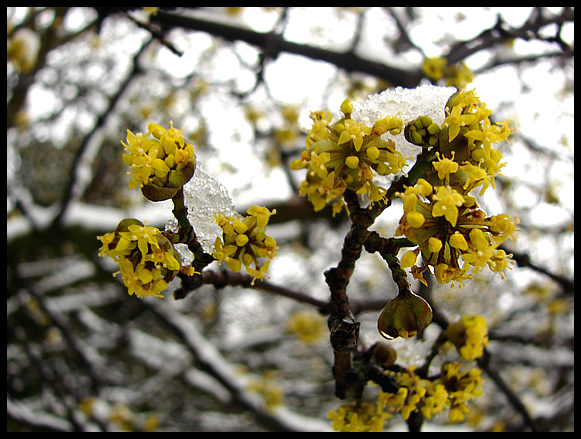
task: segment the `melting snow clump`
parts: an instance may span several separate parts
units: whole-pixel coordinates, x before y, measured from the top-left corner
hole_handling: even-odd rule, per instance
[[[445,87],[429,85],[423,85],[413,89],[398,87],[394,89],[389,89],[377,94],[370,95],[364,103],[353,102],[352,119],[363,122],[366,126],[373,126],[374,122],[383,118],[388,115],[396,116],[402,119],[404,126],[418,117],[427,116],[440,126],[445,118],[445,105],[450,96],[457,91],[455,87]],[[383,135],[387,139],[395,140],[397,150],[405,156],[410,156],[414,158],[421,152],[422,148],[411,144],[406,141],[403,132],[397,136]]]
[[[226,188],[203,170],[199,160],[196,165],[196,170],[193,178],[183,186],[185,201],[188,211],[187,216],[196,233],[197,238],[205,252],[210,253],[214,251],[214,244],[216,237],[222,237],[222,229],[212,220],[218,211],[226,216],[240,217],[235,208]],[[176,250],[182,255],[182,264],[190,262],[194,257],[187,249],[185,245],[176,245]],[[166,225],[166,229],[174,232],[178,230],[177,221],[173,217]]]

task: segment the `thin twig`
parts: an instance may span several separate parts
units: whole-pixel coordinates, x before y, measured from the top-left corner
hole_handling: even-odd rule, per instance
[[[483,356],[477,359],[477,363],[482,370],[492,379],[498,388],[507,398],[509,402],[517,412],[521,414],[525,422],[531,429],[534,433],[540,431],[535,422],[531,417],[523,403],[509,387],[499,373],[490,364],[491,355],[485,348]]]

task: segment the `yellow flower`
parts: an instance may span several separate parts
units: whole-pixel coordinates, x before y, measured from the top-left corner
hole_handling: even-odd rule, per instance
[[[444,263],[439,263],[434,266],[434,274],[438,283],[442,285],[454,281],[459,282],[461,286],[464,286],[463,281],[472,277],[473,276],[466,274],[469,269],[469,265],[465,264],[464,267],[457,267],[453,265],[448,265]],[[455,260],[451,260],[456,265],[459,263]]]
[[[129,295],[135,295],[140,298],[144,296],[163,297],[160,293],[167,288],[167,282],[162,278],[158,278],[162,271],[156,268],[145,268],[145,264],[139,264],[135,267],[130,260],[122,257],[119,263],[120,272],[123,278],[124,283],[128,290]]]
[[[97,238],[102,242],[102,246],[98,255],[101,257],[105,255],[105,254],[109,255],[113,258],[114,256],[109,248],[109,244],[111,244],[115,238],[116,237],[115,233],[107,233],[104,235]]]
[[[226,217],[220,213],[216,215],[215,221],[223,230],[222,238],[216,238],[214,246],[215,250],[212,254],[214,258],[220,261],[225,261],[230,269],[237,272],[244,266],[247,272],[254,277],[252,285],[255,279],[263,279],[269,267],[270,262],[276,255],[277,248],[275,239],[266,235],[265,228],[271,215],[275,214],[276,210],[270,211],[266,207],[253,206],[247,210],[248,216],[246,218]],[[258,258],[267,258],[270,259],[261,265]]]
[[[356,151],[360,150],[363,143],[364,136],[371,134],[372,129],[366,126],[361,122],[357,123],[357,122],[351,119],[346,119],[344,122],[344,129],[341,133],[337,143],[340,145],[352,140]]]
[[[116,231],[97,237],[103,243],[98,256],[108,256],[114,259],[118,264],[120,271],[114,274],[121,274],[130,295],[134,294],[141,298],[145,296],[163,297],[160,293],[167,288],[168,283],[174,279],[181,267],[181,258],[170,242],[157,228],[149,226],[136,219],[124,219],[119,224]],[[184,271],[189,275],[195,274],[193,268]]]
[[[434,161],[433,164],[434,169],[438,172],[438,178],[443,181],[449,184],[449,180],[450,174],[456,173],[459,168],[459,164],[450,159],[444,157],[440,157],[439,153],[436,153],[438,157],[438,161]]]
[[[476,187],[482,184],[482,188],[478,196],[482,196],[489,185],[489,178],[485,169],[480,168],[475,166],[469,162],[467,162],[462,166],[460,168],[461,170],[468,174],[469,177],[465,184],[463,188],[468,192],[469,192]]]
[[[316,211],[323,209],[327,203],[337,200],[333,206],[333,213],[339,212],[344,204],[343,199],[335,200],[347,190],[366,195],[371,202],[382,200],[387,190],[373,182],[375,175],[387,175],[401,172],[405,164],[406,157],[395,149],[395,144],[392,140],[384,141],[380,136],[388,132],[394,135],[402,132],[403,126],[400,118],[388,116],[374,124],[373,128],[351,118],[352,104],[347,100],[341,105],[345,117],[331,126],[331,115],[328,111],[312,112],[310,116],[313,120],[313,124],[307,135],[306,150],[301,152],[300,158],[294,160],[288,165],[292,170],[306,169],[306,176],[300,187],[300,194],[308,196]]]
[[[373,404],[359,401],[355,403],[347,403],[342,405],[336,410],[329,412],[328,416],[331,420],[332,426],[335,431],[346,432],[378,432],[383,431],[385,422],[391,415],[383,411],[381,404]]]
[[[167,154],[175,154],[176,148],[179,147],[184,147],[185,143],[184,137],[181,131],[173,127],[173,123],[174,122],[170,121],[170,129],[165,129],[158,124],[152,123],[148,124],[148,130],[153,136],[155,138],[159,140],[160,144]]]
[[[484,266],[493,254],[495,248],[490,245],[489,237],[480,229],[474,229],[469,233],[471,246],[468,253],[463,255],[463,259],[473,265],[478,269]]]
[[[447,362],[442,365],[441,374],[441,378],[437,381],[442,383],[448,392],[451,408],[449,414],[449,420],[453,422],[464,421],[464,416],[471,411],[465,403],[474,398],[482,395],[482,380],[480,376],[481,371],[478,369],[471,369],[466,372],[462,372],[460,364],[456,362]]]
[[[449,186],[439,186],[434,188],[422,178],[414,187],[407,187],[404,193],[396,193],[403,199],[404,211],[395,235],[405,235],[411,241],[419,246],[415,251],[421,251],[424,265],[420,267],[412,266],[412,273],[416,279],[423,281],[421,272],[431,266],[440,285],[452,281],[462,282],[472,276],[468,272],[472,266],[474,272],[488,265],[492,271],[501,273],[512,262],[504,251],[496,247],[508,237],[513,237],[519,218],[512,219],[506,214],[486,218],[486,213],[480,209],[474,197],[463,195]],[[408,256],[405,267],[411,262]],[[470,183],[469,188],[474,186]]]
[[[422,378],[415,373],[415,366],[407,369],[401,368],[397,371],[387,370],[383,373],[389,376],[398,388],[396,393],[385,392],[379,391],[377,406],[383,410],[383,406],[387,406],[391,409],[401,413],[403,419],[407,420],[412,412],[420,411],[427,420],[450,407],[449,420],[453,422],[464,420],[464,416],[471,411],[465,403],[482,394],[482,382],[479,369],[462,369],[458,362],[446,362],[442,366],[440,375],[427,379]]]
[[[412,412],[417,410],[424,406],[426,398],[434,395],[432,383],[429,380],[421,378],[415,374],[412,367],[407,371],[398,372],[386,371],[385,373],[391,376],[397,384],[399,388],[397,393],[380,392],[378,399],[388,406],[393,408],[401,413],[403,419],[407,420]],[[441,404],[438,404],[439,409]]]
[[[428,394],[429,396],[425,397],[423,401],[423,405],[421,409],[422,413],[426,419],[431,419],[432,414],[436,414],[446,409],[450,405],[450,401],[445,387],[443,384],[431,385],[431,390]]]
[[[461,127],[469,125],[476,120],[476,116],[472,114],[463,114],[463,108],[459,105],[454,107],[451,111],[446,109],[448,116],[444,119],[444,124],[449,126],[449,141],[452,142],[456,138],[460,131]]]
[[[159,201],[172,198],[183,185],[192,178],[195,171],[195,158],[193,146],[186,143],[181,130],[173,128],[173,122],[170,122],[171,128],[167,130],[157,124],[151,123],[148,126],[149,131],[145,136],[141,133],[135,134],[128,130],[127,139],[128,144],[121,142],[129,153],[122,156],[123,160],[131,169],[129,185],[130,190],[140,186],[145,197],[152,201]],[[154,139],[147,139],[151,133]]]
[[[459,322],[450,324],[446,330],[446,335],[451,342],[455,345],[460,355],[461,359],[466,360],[473,360],[482,356],[484,346],[488,344],[488,332],[486,322],[484,318],[480,316],[464,315]]]
[[[149,251],[150,245],[154,248],[159,248],[159,245],[157,241],[156,236],[160,234],[160,232],[156,227],[147,226],[147,221],[144,225],[130,225],[127,232],[118,232],[121,237],[120,243],[123,242],[125,248],[129,243],[136,242],[143,256],[147,255]]]
[[[309,149],[312,144],[320,140],[327,140],[329,136],[328,126],[332,118],[331,114],[327,111],[317,111],[315,112],[311,112],[309,117],[313,120],[313,124],[307,135],[306,142],[307,149]]]
[[[493,240],[498,243],[502,243],[506,238],[510,238],[516,240],[514,233],[519,230],[516,226],[519,222],[519,218],[511,219],[509,215],[505,214],[501,214],[490,217],[490,230],[495,233],[492,237]]]
[[[424,62],[422,66],[422,71],[427,77],[436,81],[440,80],[444,75],[444,69],[447,63],[447,58],[430,57],[432,58],[425,58]]]
[[[501,169],[506,163],[501,163],[502,153],[497,149],[493,148],[493,144],[506,140],[511,133],[508,120],[492,125],[489,119],[492,110],[486,108],[486,104],[480,101],[473,90],[470,91],[459,91],[450,97],[446,105],[446,112],[448,116],[442,125],[443,135],[439,137],[439,152],[449,159],[459,164],[462,172],[458,172],[455,177],[454,187],[462,189],[464,193],[468,193],[474,188],[482,184],[481,196],[490,184],[495,187],[494,177],[500,174]],[[435,168],[441,166],[434,164]],[[448,179],[444,182],[448,185]]]
[[[498,143],[506,139],[510,135],[510,131],[508,128],[507,123],[501,123],[502,127],[491,125],[490,120],[487,118],[482,121],[482,126],[474,130],[469,131],[464,135],[471,141],[477,140],[483,143],[485,149],[490,147],[492,143]]]
[[[444,216],[452,226],[456,226],[458,215],[458,209],[464,202],[464,197],[455,190],[444,186],[440,186],[433,198],[437,200],[433,207],[432,214],[435,217]]]
[[[135,135],[129,130],[127,130],[127,139],[129,146],[121,142],[130,153],[122,156],[124,162],[131,167],[133,175],[129,183],[130,190],[140,185],[149,183],[150,177],[157,175],[166,176],[170,170],[163,160],[158,157],[159,145],[154,139],[146,140],[141,132]]]
[[[294,312],[287,322],[287,328],[290,333],[303,342],[307,344],[315,343],[321,339],[325,331],[325,324],[320,314],[312,312],[305,311],[303,312]]]
[[[152,252],[144,256],[144,261],[150,261],[154,263],[158,267],[165,267],[170,270],[175,271],[180,270],[180,263],[173,254],[162,249],[158,247],[152,247]]]

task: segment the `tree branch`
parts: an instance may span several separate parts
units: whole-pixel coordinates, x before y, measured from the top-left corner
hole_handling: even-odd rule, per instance
[[[483,356],[477,359],[477,363],[481,369],[485,371],[487,375],[491,378],[499,389],[507,398],[510,403],[517,412],[521,414],[525,422],[531,429],[534,433],[540,431],[534,421],[530,416],[526,408],[519,398],[514,393],[508,386],[497,371],[490,364],[491,355],[485,348]]]
[[[527,267],[533,270],[545,275],[560,285],[564,292],[568,294],[574,294],[574,280],[561,276],[535,264],[530,260],[530,256],[526,253],[515,252],[507,250],[503,246],[499,246],[499,249],[504,249],[507,254],[512,252],[512,259],[514,259],[519,267]]]
[[[180,290],[189,292],[202,285],[212,285],[217,288],[223,288],[227,286],[239,286],[247,288],[266,291],[274,294],[318,307],[321,312],[327,313],[329,308],[328,303],[314,298],[303,293],[292,290],[288,288],[276,285],[266,280],[256,281],[252,284],[254,277],[248,274],[229,271],[217,272],[210,270],[204,270],[201,274],[192,277],[182,276],[182,286]],[[178,297],[174,294],[175,299],[181,299],[187,296],[180,293]]]
[[[151,22],[157,22],[168,28],[179,27],[192,30],[205,32],[231,42],[238,41],[243,41],[249,44],[260,48],[274,60],[282,52],[299,55],[312,59],[328,62],[349,73],[356,72],[365,73],[388,81],[392,84],[410,88],[416,87],[424,75],[419,69],[412,71],[389,66],[364,59],[351,52],[336,52],[312,46],[294,43],[285,40],[281,35],[274,33],[260,33],[251,30],[216,22],[203,20],[199,18],[160,11],[156,15],[151,17]]]
[[[303,431],[307,430],[316,431],[326,430],[326,426],[323,422],[293,413],[281,407],[272,412],[267,411],[262,402],[249,392],[233,366],[229,364],[213,344],[206,340],[196,327],[194,321],[158,302],[141,301],[142,305],[147,308],[160,320],[171,328],[200,364],[202,370],[206,371],[215,378],[230,392],[237,403],[254,414],[259,422],[273,431]]]
[[[153,40],[151,39],[144,43],[133,59],[133,68],[115,94],[111,96],[106,110],[99,116],[95,125],[91,131],[86,135],[82,142],[72,163],[70,172],[71,176],[64,194],[59,211],[52,221],[52,226],[61,225],[59,224],[71,203],[81,196],[85,188],[78,189],[79,182],[83,180],[81,176],[81,168],[91,165],[83,162],[87,160],[87,152],[90,148],[91,141],[94,140],[95,136],[106,121],[115,106],[135,76],[139,69],[138,60],[141,55]]]

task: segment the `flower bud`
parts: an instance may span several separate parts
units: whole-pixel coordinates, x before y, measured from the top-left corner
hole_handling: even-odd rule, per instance
[[[133,225],[137,225],[141,226],[145,225],[139,220],[134,218],[125,218],[119,222],[115,232],[125,232],[129,230],[129,226]]]
[[[392,347],[383,342],[379,342],[375,344],[373,354],[373,358],[378,365],[384,368],[392,365],[396,362],[397,358],[397,351]]]
[[[341,105],[341,110],[345,115],[350,114],[352,113],[353,109],[353,107],[349,99],[345,99]]]
[[[128,131],[127,140],[128,144],[122,143],[127,153],[123,155],[123,160],[131,169],[129,184],[130,189],[141,187],[143,195],[151,201],[160,201],[173,198],[179,190],[185,184],[193,177],[196,165],[196,159],[193,145],[187,144],[181,131],[173,127],[172,121],[168,130],[153,122],[148,125],[148,131],[145,136],[141,132],[136,135]],[[147,139],[151,134],[154,139]]]
[[[141,189],[143,196],[149,200],[154,202],[167,200],[172,198],[176,195],[180,188],[171,188],[161,187],[151,184],[147,184],[143,186],[142,185]]]
[[[457,91],[451,96],[450,97],[446,103],[445,107],[446,109],[451,110],[454,106],[459,105],[462,101],[464,97],[464,92],[460,89]]]
[[[416,119],[405,127],[404,134],[407,141],[416,145],[427,148],[428,147],[435,146],[438,141],[438,137],[440,130],[440,126],[432,122],[431,117],[423,116]]]
[[[153,183],[147,183],[141,187],[142,194],[150,201],[162,201],[170,199],[174,197],[184,184],[186,184],[194,175],[196,166],[195,157],[194,156],[184,164],[177,165],[177,169],[172,169],[168,175],[168,182],[163,186],[159,186]]]
[[[403,338],[411,338],[417,333],[425,329],[432,322],[432,310],[428,303],[422,298],[407,290],[400,290],[398,296],[387,304],[380,315],[378,322],[378,329],[381,335],[386,339],[391,340],[401,336]]]

